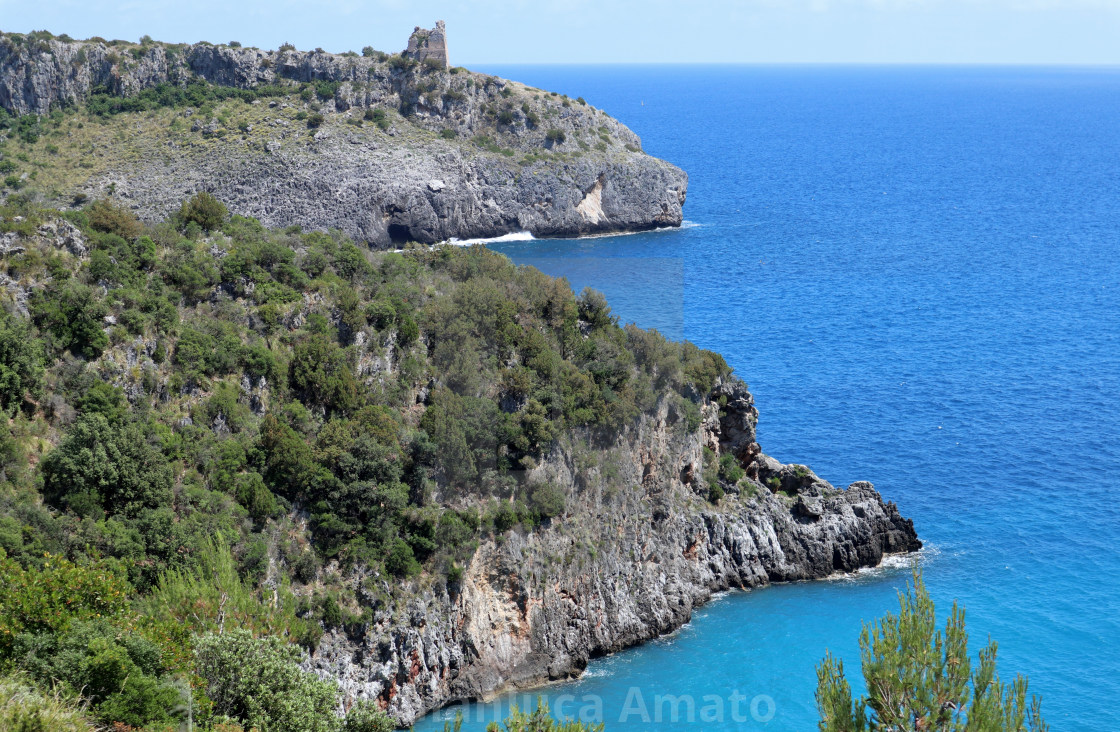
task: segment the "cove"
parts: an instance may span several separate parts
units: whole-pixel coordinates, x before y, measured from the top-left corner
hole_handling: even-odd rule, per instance
[[[683,229],[598,239],[499,242],[489,246],[521,262],[606,293],[618,317],[721,352],[755,393],[763,451],[806,465],[837,486],[868,479],[912,519],[927,549],[921,560],[928,587],[942,614],[957,600],[965,606],[974,649],[989,635],[999,642],[1001,675],[1027,674],[1053,729],[1112,730],[1120,687],[1120,588],[1120,504],[1120,228],[1120,70],[1092,68],[640,67],[505,67],[485,70],[578,96],[616,116],[642,136],[646,150],[681,166],[691,175]],[[648,707],[658,694],[693,695],[699,712],[703,695],[768,695],[776,702],[770,720],[695,722],[697,729],[814,729],[814,666],[829,648],[856,674],[860,625],[894,609],[909,570],[898,567],[848,579],[730,593],[696,612],[690,625],[667,638],[592,663],[582,680],[541,693],[603,696],[606,730],[659,728],[636,717],[618,722],[629,688],[639,688]],[[439,713],[421,721],[418,730],[442,729]]]

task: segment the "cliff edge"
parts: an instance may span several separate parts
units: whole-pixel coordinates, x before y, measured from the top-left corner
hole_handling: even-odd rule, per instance
[[[578,676],[592,658],[671,632],[689,621],[692,611],[723,589],[760,587],[772,582],[816,579],[878,565],[886,555],[913,552],[922,547],[912,523],[865,481],[838,490],[803,465],[785,465],[761,452],[755,437],[757,412],[745,383],[727,377],[703,400],[701,429],[687,432],[667,398],[602,450],[608,459],[590,467],[573,441],[559,443],[532,478],[566,486],[568,511],[537,532],[519,533],[480,545],[461,581],[444,592],[417,589],[403,607],[376,612],[374,622],[353,634],[326,634],[309,664],[321,674],[337,679],[351,698],[376,698],[402,725],[451,702],[488,698],[500,692]],[[716,506],[700,497],[709,491],[702,482],[715,455],[733,455],[746,474],[739,482],[720,480],[729,495]]]
[[[447,64],[446,30],[440,25],[413,33],[407,50],[393,56],[366,48],[362,54],[299,51],[287,45],[273,52],[233,45],[77,40],[44,32],[0,35],[0,105],[10,116],[37,116],[25,126],[42,128],[25,152],[31,162],[19,180],[56,206],[112,194],[148,221],[161,220],[187,196],[205,189],[226,202],[234,213],[255,217],[270,227],[337,228],[376,247],[529,231],[538,236],[569,236],[680,225],[688,178],[679,168],[642,152],[640,139],[621,123],[586,102]]]

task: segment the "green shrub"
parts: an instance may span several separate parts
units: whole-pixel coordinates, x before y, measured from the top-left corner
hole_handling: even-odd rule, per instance
[[[372,108],[366,110],[363,116],[364,120],[374,122],[382,131],[386,131],[390,127],[391,123],[385,110],[381,108]]]
[[[546,134],[546,141],[551,144],[556,145],[563,144],[566,140],[566,135],[562,130],[555,128],[550,128]]]
[[[297,344],[294,349],[289,367],[289,385],[306,403],[318,405],[332,412],[348,412],[356,406],[358,397],[357,385],[347,353],[321,335],[314,335]]]
[[[141,606],[147,616],[169,622],[180,631],[186,631],[188,640],[192,634],[201,634],[235,627],[293,642],[306,634],[305,621],[297,618],[294,598],[285,590],[264,596],[243,579],[232,553],[220,534],[199,546],[192,566],[163,572],[149,595],[143,599]]]
[[[82,415],[101,414],[111,426],[119,426],[125,424],[129,406],[122,389],[110,385],[99,380],[94,382],[76,402],[76,406]]]
[[[328,100],[334,97],[341,83],[330,81],[322,80],[314,83],[315,93],[322,100]]]
[[[180,211],[180,218],[184,226],[191,222],[195,223],[207,232],[220,229],[228,216],[228,208],[208,192],[201,191],[183,204]]]
[[[618,318],[612,315],[610,307],[603,293],[588,287],[582,291],[578,301],[578,310],[580,319],[585,321],[590,325],[592,330],[607,328],[617,325]]]
[[[23,633],[53,635],[64,631],[75,621],[98,619],[125,621],[129,616],[129,607],[133,592],[127,580],[118,571],[115,564],[105,561],[80,565],[63,558],[46,555],[39,567],[23,568],[0,548],[0,576],[3,595],[0,604],[0,659],[10,659],[16,637]]]
[[[565,511],[566,495],[560,487],[547,481],[532,488],[529,495],[529,507],[542,519],[552,518],[560,515]]]
[[[162,453],[149,443],[141,427],[134,424],[113,426],[103,414],[92,413],[81,416],[60,444],[46,456],[42,464],[44,495],[53,505],[69,509],[81,516],[98,517],[104,514],[134,516],[143,509],[158,508],[169,504],[171,499],[172,475],[171,469]]]
[[[18,665],[41,683],[57,683],[74,695],[79,695],[90,704],[94,715],[104,722],[130,726],[159,725],[174,722],[173,710],[180,702],[180,694],[170,681],[161,649],[141,634],[133,633],[101,619],[75,622],[60,634],[22,634],[16,638],[15,653]]]
[[[685,376],[694,386],[701,396],[709,394],[718,380],[729,376],[732,371],[722,356],[714,352],[700,349],[686,340],[682,345]]]
[[[280,508],[275,496],[269,489],[260,475],[254,471],[239,475],[236,480],[236,496],[238,501],[249,513],[256,520],[261,521],[278,515]]]
[[[519,517],[514,506],[506,501],[502,501],[498,505],[493,515],[493,523],[496,531],[500,534],[510,530],[519,522]]]
[[[262,85],[249,89],[217,85],[200,80],[195,80],[182,85],[171,83],[161,83],[129,96],[119,96],[104,86],[94,87],[86,104],[89,113],[98,116],[109,116],[121,113],[146,111],[162,108],[205,107],[226,99],[238,99],[247,103],[259,99],[289,95],[294,89],[287,84]],[[175,54],[174,48],[167,48],[168,58],[173,58]],[[79,56],[84,53],[84,49],[79,52]]]
[[[419,573],[420,566],[415,557],[412,547],[402,539],[397,538],[392,544],[385,561],[386,570],[398,577],[410,577]]]
[[[389,67],[394,71],[406,72],[416,67],[417,63],[415,60],[404,56],[400,54],[394,54],[388,58]]]
[[[398,728],[397,723],[384,712],[380,708],[375,702],[364,700],[358,700],[348,711],[343,721],[341,732],[392,732]]]
[[[436,539],[440,545],[453,551],[465,546],[473,536],[474,532],[456,513],[448,511],[442,514],[439,519],[435,531]]]
[[[41,690],[21,674],[7,674],[0,677],[0,728],[9,732],[95,732],[97,728],[81,704],[57,691],[47,692]]]
[[[487,732],[603,732],[604,725],[591,725],[570,720],[562,722],[556,721],[552,716],[547,702],[538,697],[536,708],[530,713],[521,712],[515,705],[511,710],[510,716],[504,720],[502,725],[492,721],[487,727]],[[461,724],[461,720],[457,719],[455,724],[457,729]]]
[[[703,478],[707,495],[713,503],[717,502],[723,495],[723,490],[719,480],[719,460],[713,450],[706,446],[702,448]]]
[[[95,230],[115,234],[125,239],[132,239],[138,237],[142,231],[142,225],[134,214],[125,208],[106,199],[100,199],[89,206],[86,212],[90,226]]]
[[[185,379],[198,381],[204,378],[233,373],[247,355],[253,367],[266,366],[264,357],[258,349],[246,349],[242,347],[240,340],[229,324],[218,321],[203,322],[183,326],[176,346],[173,359]]]
[[[720,456],[719,465],[719,478],[732,484],[736,484],[744,477],[745,473],[738,461],[732,453],[725,453]]]
[[[40,396],[43,383],[43,350],[41,341],[35,338],[27,321],[13,316],[5,310],[0,310],[0,409],[9,416],[13,415],[23,403],[25,396],[36,398]]]
[[[342,610],[332,595],[324,595],[320,600],[319,616],[325,627],[330,628],[342,627],[345,619]]]
[[[699,428],[702,422],[702,415],[700,405],[692,400],[682,396],[678,396],[676,403],[677,409],[687,433],[695,433]]]
[[[221,634],[207,634],[199,638],[195,652],[195,671],[205,681],[205,690],[216,715],[226,715],[247,726],[275,732],[337,732],[338,720],[334,713],[338,695],[337,686],[332,682],[322,680],[314,673],[301,670],[298,665],[303,656],[299,649],[275,637],[255,638],[246,630],[229,630]]]

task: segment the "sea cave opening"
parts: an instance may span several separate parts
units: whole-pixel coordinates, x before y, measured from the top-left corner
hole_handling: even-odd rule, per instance
[[[399,245],[404,244],[412,240],[409,227],[402,224],[389,224],[388,229],[388,235],[391,243]]]

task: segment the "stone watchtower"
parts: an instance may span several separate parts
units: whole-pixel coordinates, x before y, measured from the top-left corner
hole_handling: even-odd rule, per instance
[[[421,62],[432,59],[440,64],[442,69],[447,69],[449,65],[444,21],[439,20],[433,29],[421,29],[418,25],[410,36],[407,49],[401,55]]]

